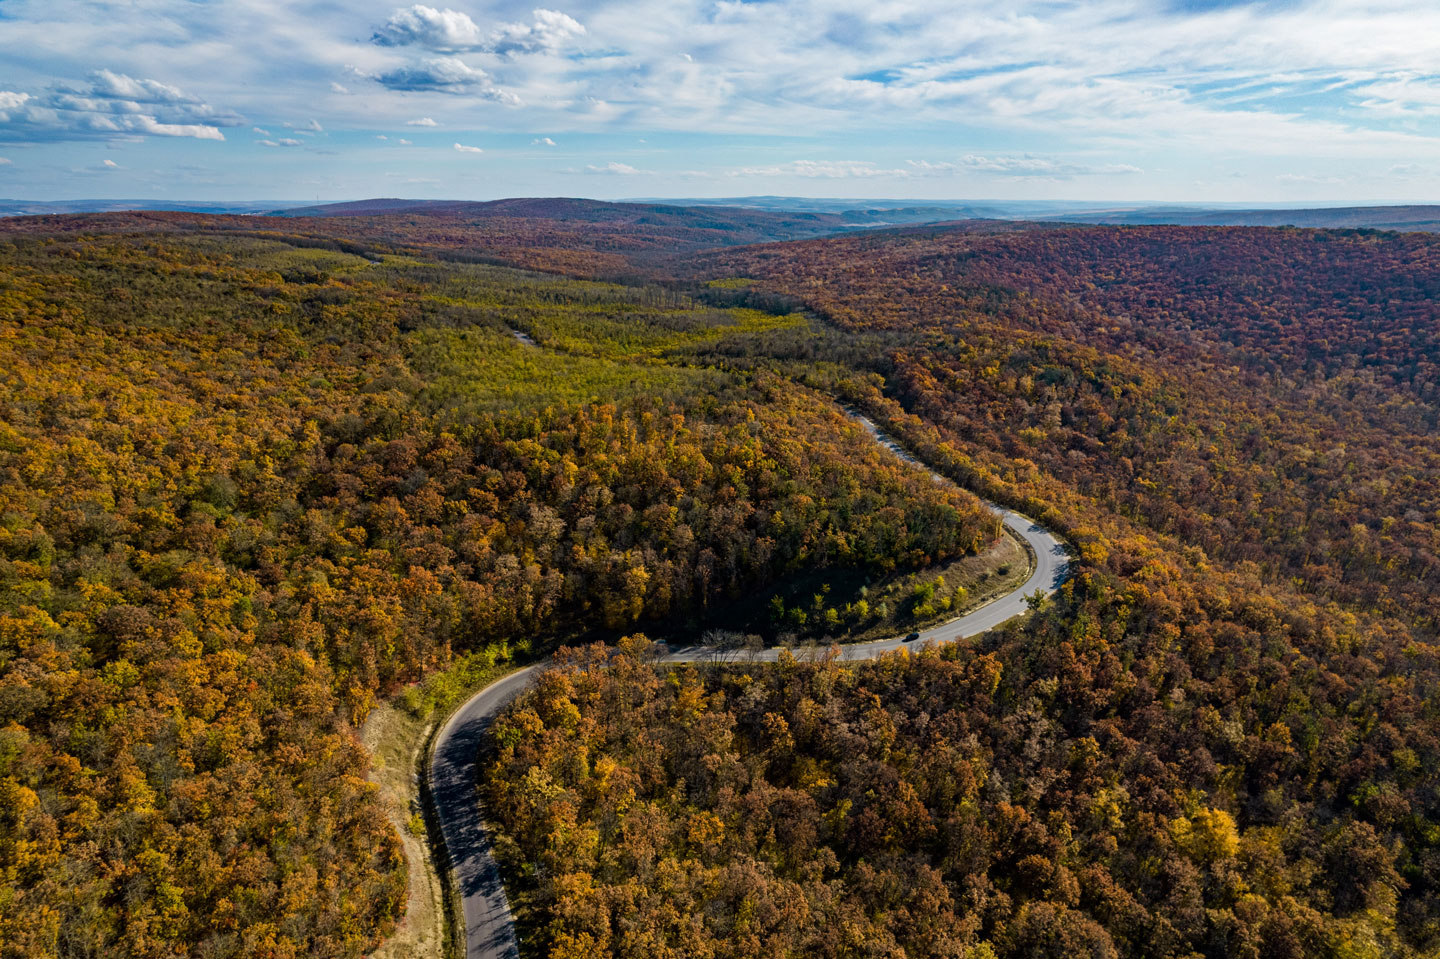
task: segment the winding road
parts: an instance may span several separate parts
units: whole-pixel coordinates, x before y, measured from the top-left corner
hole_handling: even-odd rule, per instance
[[[485,688],[457,709],[436,737],[429,770],[431,795],[462,904],[466,959],[519,959],[518,941],[499,869],[492,855],[491,839],[483,825],[483,812],[476,789],[476,761],[487,727],[503,707],[521,693],[543,664],[532,665]],[[950,642],[983,633],[1029,610],[1026,598],[1038,590],[1048,596],[1069,576],[1069,553],[1064,543],[1037,523],[1021,514],[990,504],[1006,526],[1027,542],[1035,555],[1035,567],[1027,581],[1017,589],[959,617],[920,632],[917,640],[899,638],[839,646],[839,659],[868,660],[899,648]],[[657,659],[662,663],[722,661],[773,662],[780,656],[777,648],[746,652],[692,646],[673,650]],[[877,441],[919,468],[929,469],[889,439],[869,418],[850,412]],[[931,472],[938,482],[950,482]]]

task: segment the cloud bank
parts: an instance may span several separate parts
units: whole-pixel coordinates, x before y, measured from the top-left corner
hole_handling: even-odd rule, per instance
[[[197,97],[157,80],[136,78],[107,70],[98,70],[83,84],[58,83],[39,95],[17,90],[0,90],[0,139],[12,142],[35,142],[156,136],[217,140],[225,140],[220,128],[239,126],[244,120],[237,114],[216,110]]]
[[[313,115],[340,141],[346,132],[454,131],[425,145],[447,150],[455,138],[509,133],[531,159],[511,161],[515,188],[543,189],[541,175],[565,175],[534,158],[544,131],[561,131],[571,172],[616,163],[680,181],[750,177],[788,185],[899,182],[914,190],[1048,190],[1065,184],[1126,191],[1200,185],[1231,192],[1343,185],[1354,194],[1372,184],[1421,196],[1440,184],[1440,7],[1397,0],[1275,0],[1215,3],[1112,0],[1060,5],[1050,0],[901,0],[858,6],[849,0],[592,0],[570,5],[459,2],[339,4],[292,0],[279,15],[273,0],[107,4],[99,23],[96,0],[5,0],[0,35],[7,68],[0,82],[0,144],[221,141],[244,113],[263,131]],[[268,153],[274,163],[302,160],[309,150]],[[487,139],[490,159],[501,164],[506,148]],[[316,133],[292,125],[286,138]],[[258,149],[246,136],[233,149]]]

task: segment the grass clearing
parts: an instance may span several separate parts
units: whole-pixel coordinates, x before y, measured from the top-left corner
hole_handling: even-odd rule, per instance
[[[718,628],[745,633],[760,630],[783,642],[848,644],[891,638],[946,622],[989,603],[1023,585],[1034,568],[1034,559],[1022,540],[1006,527],[994,544],[979,553],[912,572],[899,573],[872,581],[853,570],[818,570],[791,577],[772,592],[759,594],[737,603],[716,617]],[[784,612],[778,614],[775,605],[777,596]]]
[[[377,786],[378,796],[401,841],[407,864],[407,892],[405,913],[394,933],[370,954],[377,959],[443,959],[446,955],[446,930],[444,916],[444,887],[436,871],[426,829],[422,828],[417,836],[412,827],[414,817],[420,814],[419,780],[420,760],[435,726],[433,717],[418,718],[392,701],[375,706],[361,729],[361,739],[371,756],[370,781]]]
[[[551,407],[616,401],[640,395],[665,397],[717,390],[731,379],[718,371],[676,367],[653,363],[616,361],[536,349],[517,341],[512,334],[480,329],[458,330],[427,329],[408,334],[406,345],[409,362],[429,383],[422,396],[437,407],[454,409],[461,418],[472,413],[519,413]]]

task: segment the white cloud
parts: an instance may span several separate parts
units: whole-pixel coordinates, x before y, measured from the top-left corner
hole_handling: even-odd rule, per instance
[[[1359,85],[1354,88],[1355,95],[1362,98],[1361,105],[1364,109],[1381,115],[1402,118],[1414,118],[1434,116],[1440,113],[1440,80],[1434,77],[1419,77],[1412,75],[1400,75],[1389,79]]]
[[[85,95],[144,103],[180,103],[199,104],[198,100],[188,96],[178,88],[151,79],[139,79],[101,69],[91,76],[91,86]]]
[[[407,121],[406,126],[423,127],[435,127],[439,125],[434,119],[427,117],[423,117]]]
[[[0,157],[0,166],[8,166],[12,165],[12,161],[9,159],[4,157]]]
[[[489,34],[484,33],[468,14],[454,9],[440,9],[417,3],[410,7],[395,10],[385,24],[375,31],[371,39],[374,44],[387,47],[417,46],[440,52],[454,53],[474,51],[485,51],[508,55],[553,52],[586,33],[584,26],[565,13],[546,9],[533,9],[531,23],[504,23]]]
[[[108,159],[102,160],[102,165],[107,168],[112,169],[118,169],[119,165],[115,161]]]
[[[87,85],[58,84],[40,96],[16,91],[0,91],[0,122],[7,124],[3,134],[6,140],[39,142],[90,139],[118,139],[153,136],[224,140],[220,127],[240,125],[239,115],[217,111],[200,99],[156,80],[136,78],[102,69],[92,74]]]
[[[906,177],[910,175],[909,171],[902,169],[884,169],[869,161],[829,161],[797,160],[786,164],[758,167],[746,167],[728,171],[726,175],[740,177],[784,177],[789,176],[816,179],[869,178],[882,177]]]
[[[399,138],[396,142],[401,145],[412,145],[412,141],[404,138]]]
[[[21,108],[32,99],[31,94],[15,91],[6,91],[0,90],[0,122],[9,122],[10,114]]]
[[[465,89],[487,83],[488,75],[485,71],[471,67],[458,57],[438,57],[428,59],[416,64],[405,65],[380,76],[379,81],[386,86],[398,90],[422,90],[446,88]]]
[[[303,146],[303,142],[292,138],[284,138],[277,141],[276,140],[264,139],[256,141],[261,145],[271,148],[293,148]]]
[[[349,94],[350,90],[343,85],[337,82],[332,82],[330,85],[331,92],[338,94]]]
[[[490,38],[489,48],[502,54],[553,52],[584,35],[587,29],[573,18],[561,12],[547,9],[534,9],[532,23],[515,23],[502,25]]]
[[[271,135],[269,131],[261,128],[257,126],[252,127],[252,132],[258,135],[267,137]]]
[[[477,48],[485,38],[480,29],[466,13],[451,9],[441,10],[417,3],[411,7],[394,11],[385,25],[373,33],[372,42],[382,46],[396,46],[417,45],[445,51],[459,51]]]
[[[627,164],[612,161],[601,165],[590,165],[586,166],[586,172],[593,174],[629,176],[634,175],[647,175],[650,171],[642,170]]]
[[[549,137],[543,137],[532,140],[532,145],[546,146],[553,147],[557,146],[556,141]]]
[[[886,178],[899,179],[952,176],[968,173],[1002,174],[1013,177],[1025,176],[1064,179],[1085,175],[1115,175],[1144,173],[1140,168],[1126,164],[1091,165],[1068,163],[1031,155],[990,157],[968,154],[957,161],[910,160],[905,167],[893,168],[862,160],[797,160],[782,164],[731,169],[725,175],[735,177],[797,177],[811,179],[867,179]]]
[[[458,57],[438,57],[400,67],[375,77],[379,83],[392,90],[410,92],[433,92],[469,96],[510,105],[519,105],[520,101],[516,96],[495,86],[484,70],[472,67]]]
[[[955,162],[910,161],[910,165],[917,175],[943,175],[964,172],[1002,175],[1010,177],[1034,177],[1056,179],[1066,179],[1078,176],[1143,174],[1144,170],[1134,165],[1121,163],[1091,164],[1064,162],[1031,154],[990,156],[970,154]]]
[[[385,135],[377,135],[375,139],[383,141],[388,141],[389,137]]]
[[[962,168],[981,172],[1002,173],[1016,175],[1054,175],[1060,169],[1053,161],[1033,156],[1007,156],[991,157],[980,155],[965,155],[957,164]]]
[[[479,154],[484,152],[482,148],[473,146],[463,145],[457,142],[453,144],[453,149],[458,152],[472,154]]]

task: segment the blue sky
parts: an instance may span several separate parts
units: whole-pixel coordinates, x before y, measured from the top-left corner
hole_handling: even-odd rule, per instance
[[[513,3],[271,0],[0,0],[0,196],[28,199],[99,197],[311,201],[393,196],[485,199],[521,195],[620,197],[779,194],[816,196],[1330,203],[1440,201],[1440,3],[1282,0],[1073,0],[880,0],[876,1],[590,0],[544,7]]]

